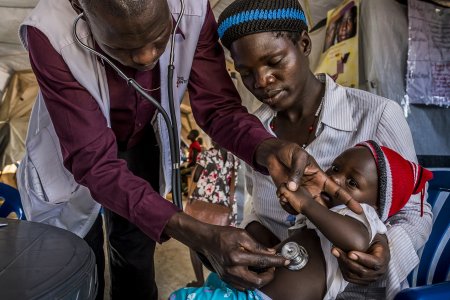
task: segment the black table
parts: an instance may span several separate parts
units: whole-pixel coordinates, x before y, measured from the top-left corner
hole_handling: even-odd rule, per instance
[[[95,262],[95,257],[92,251],[85,241],[74,234],[68,231],[51,226],[39,223],[0,218],[0,223],[9,224],[0,228],[0,296],[1,300],[18,299],[22,300],[29,299],[94,299],[97,291],[97,282]]]

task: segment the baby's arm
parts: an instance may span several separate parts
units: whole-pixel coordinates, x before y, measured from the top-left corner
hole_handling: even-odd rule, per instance
[[[365,252],[368,248],[370,243],[370,233],[364,224],[357,220],[351,217],[342,215],[332,211],[315,201],[310,194],[305,191],[301,188],[296,192],[290,192],[285,186],[281,186],[278,191],[279,196],[282,201],[287,201],[295,209],[300,213],[304,214],[319,230],[328,240],[336,246],[347,252],[353,250]]]

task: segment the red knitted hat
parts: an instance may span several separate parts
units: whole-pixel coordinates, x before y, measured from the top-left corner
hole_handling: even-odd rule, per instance
[[[433,176],[432,172],[411,161],[406,160],[397,152],[389,148],[382,146],[371,140],[357,144],[356,146],[363,146],[368,148],[371,152],[376,162],[378,175],[379,207],[379,212],[380,218],[383,222],[403,208],[413,194],[421,193],[421,217],[423,214],[423,203],[425,183],[430,180]]]

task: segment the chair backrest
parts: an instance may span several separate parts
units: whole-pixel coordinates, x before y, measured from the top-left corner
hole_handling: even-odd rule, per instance
[[[14,218],[10,216],[15,213],[15,214],[18,219],[25,220],[26,218],[21,204],[20,195],[17,189],[3,183],[0,183],[0,217],[6,218],[7,217]]]
[[[418,266],[413,271],[408,278],[411,287],[421,286],[438,283],[446,281],[450,281],[450,214],[450,168],[442,168],[438,169],[430,169],[433,173],[433,179],[429,182],[428,195],[428,201],[432,207],[433,215],[433,228],[430,236],[427,242],[419,254],[421,258]]]

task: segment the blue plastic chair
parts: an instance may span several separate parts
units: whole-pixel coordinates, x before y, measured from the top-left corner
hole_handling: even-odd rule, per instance
[[[20,195],[17,189],[3,183],[0,183],[0,197],[3,203],[0,206],[0,217],[6,218],[10,213],[14,212],[17,216],[17,218],[21,220],[25,220],[26,218],[21,204]]]
[[[411,287],[400,292],[395,298],[395,300],[417,299],[423,300],[432,299],[450,299],[450,212],[450,169],[432,169],[434,178],[429,182],[428,195],[428,201],[431,205],[433,209],[433,228],[429,239],[419,254],[421,258],[419,264],[408,277],[409,282]]]

